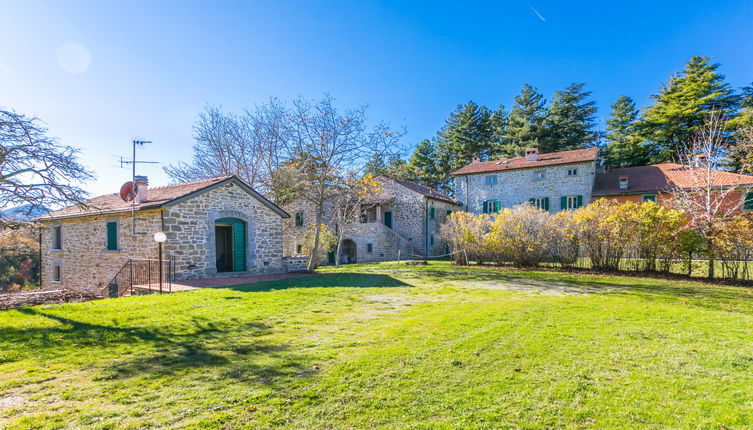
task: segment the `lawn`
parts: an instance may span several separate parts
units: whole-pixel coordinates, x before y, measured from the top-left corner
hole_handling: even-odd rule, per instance
[[[173,294],[135,297],[0,312],[0,428],[147,428],[151,427],[260,428],[669,428],[748,428],[753,426],[753,290],[657,280],[543,272],[509,272],[488,268],[459,268],[442,261],[425,266],[386,264],[330,268],[308,278]]]

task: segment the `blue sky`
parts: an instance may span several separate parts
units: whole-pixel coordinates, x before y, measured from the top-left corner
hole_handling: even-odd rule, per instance
[[[407,127],[406,143],[410,145],[433,135],[456,105],[471,100],[490,106],[509,105],[525,81],[533,84],[548,97],[572,81],[586,82],[599,106],[599,118],[607,118],[609,104],[621,94],[631,95],[640,105],[693,55],[713,56],[732,85],[738,88],[753,81],[753,2],[747,1],[518,2],[320,2],[135,2],[51,2],[0,0],[0,106],[40,117],[63,143],[81,148],[83,162],[95,170],[98,180],[87,187],[94,194],[114,192],[130,177],[130,170],[117,168],[117,155],[129,155],[132,138],[146,138],[156,142],[140,152],[140,158],[167,163],[191,158],[191,125],[207,103],[235,112],[274,96],[288,100],[300,95],[313,99],[328,91],[343,107],[368,104],[370,119]],[[140,166],[140,173],[147,174],[153,186],[169,181],[158,166]]]

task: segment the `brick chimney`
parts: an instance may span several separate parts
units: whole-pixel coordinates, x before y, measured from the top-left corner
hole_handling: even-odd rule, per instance
[[[536,148],[530,148],[525,150],[525,162],[534,162],[539,160],[539,150]]]
[[[138,204],[146,202],[148,198],[148,193],[147,195],[148,187],[148,180],[146,176],[135,176],[134,181],[135,187],[134,191],[136,195],[135,198],[135,202]]]
[[[620,176],[619,179],[619,189],[622,190],[627,190],[628,188],[628,176]]]

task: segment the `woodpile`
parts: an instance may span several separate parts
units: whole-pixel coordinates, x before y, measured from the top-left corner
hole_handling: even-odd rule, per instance
[[[55,304],[86,301],[90,300],[101,299],[101,295],[92,292],[63,288],[50,288],[48,289],[42,289],[31,291],[26,291],[0,294],[0,310],[4,310],[46,304]]]

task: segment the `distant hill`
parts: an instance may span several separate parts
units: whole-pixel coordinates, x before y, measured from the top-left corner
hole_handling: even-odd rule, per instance
[[[7,220],[14,221],[28,221],[35,217],[49,212],[47,208],[29,204],[20,206],[0,211],[0,217]]]

